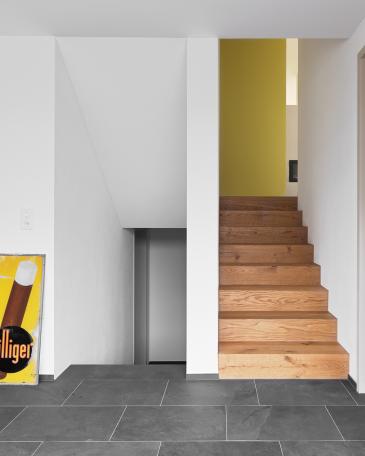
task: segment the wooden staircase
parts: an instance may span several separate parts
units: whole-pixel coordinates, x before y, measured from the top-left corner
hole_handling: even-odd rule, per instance
[[[328,291],[320,284],[320,266],[313,262],[313,246],[307,243],[307,228],[302,226],[302,212],[297,210],[297,197],[220,197],[220,247],[219,334],[219,378],[292,379],[344,379],[348,377],[349,355],[337,341],[337,320],[328,310]]]

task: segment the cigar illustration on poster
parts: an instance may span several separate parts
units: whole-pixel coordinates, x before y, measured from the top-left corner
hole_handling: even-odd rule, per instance
[[[44,255],[0,255],[0,384],[28,384],[33,385],[38,384],[39,369],[40,333],[43,294],[44,266]]]

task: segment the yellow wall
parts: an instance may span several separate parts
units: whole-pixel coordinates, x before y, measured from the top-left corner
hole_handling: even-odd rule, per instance
[[[285,195],[286,183],[285,173],[286,121],[286,43],[284,39],[268,40],[220,40],[220,194],[224,196],[245,195],[262,196]]]

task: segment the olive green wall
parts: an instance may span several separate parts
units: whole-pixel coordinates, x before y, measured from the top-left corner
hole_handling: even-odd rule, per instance
[[[261,40],[220,40],[220,195],[225,196],[242,195],[265,196],[284,195],[286,188],[285,163],[286,131],[286,39],[263,39]]]

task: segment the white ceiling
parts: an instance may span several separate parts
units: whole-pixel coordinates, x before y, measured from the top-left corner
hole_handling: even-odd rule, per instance
[[[173,37],[196,36],[240,37],[288,37],[311,38],[344,38],[350,36],[365,16],[365,0],[0,0],[0,35],[46,35],[69,36],[110,36]]]

